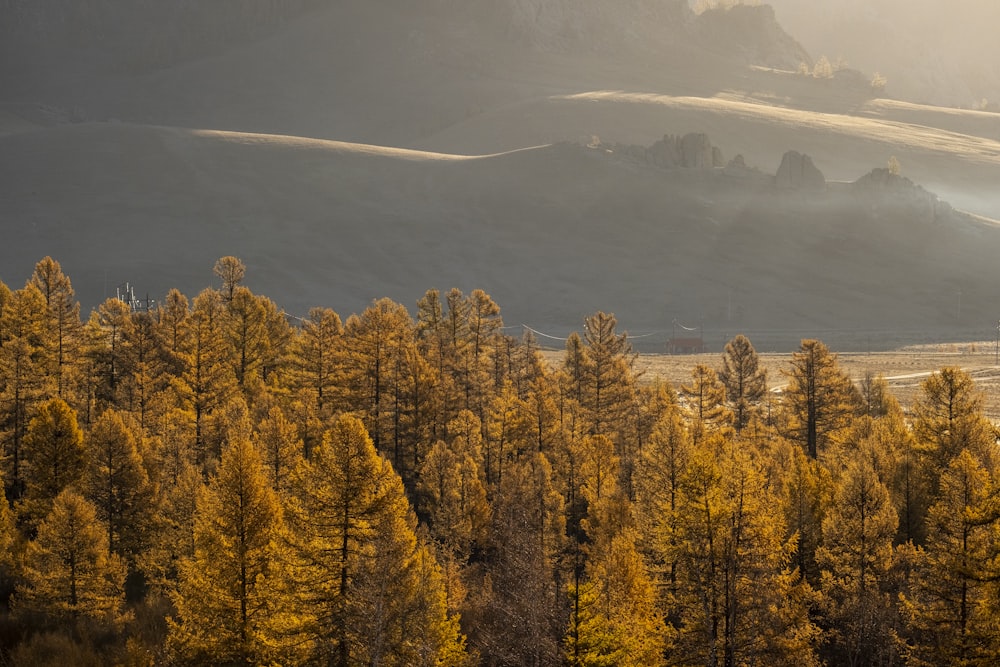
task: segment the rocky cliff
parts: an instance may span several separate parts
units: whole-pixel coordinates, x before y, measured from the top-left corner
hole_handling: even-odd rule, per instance
[[[707,48],[753,64],[794,71],[801,63],[812,64],[812,59],[805,49],[780,25],[770,5],[751,6],[745,5],[736,5],[731,7],[710,9],[700,14],[694,24],[694,32]]]

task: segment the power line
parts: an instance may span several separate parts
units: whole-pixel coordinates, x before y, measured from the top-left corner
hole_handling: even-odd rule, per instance
[[[546,338],[554,340],[564,341],[568,341],[569,339],[565,337],[560,337],[547,334],[536,330],[523,323],[521,326],[536,335]]]

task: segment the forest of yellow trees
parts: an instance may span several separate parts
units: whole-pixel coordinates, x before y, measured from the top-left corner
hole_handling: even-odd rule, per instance
[[[245,266],[228,256],[214,266],[220,283],[190,299],[175,289],[149,312],[109,298],[83,322],[70,280],[52,258],[43,258],[20,290],[0,284],[0,428],[5,496],[0,512],[0,665],[512,665],[707,665],[996,665],[1000,659],[1000,491],[996,429],[982,414],[982,397],[965,371],[945,367],[925,380],[915,403],[904,412],[881,377],[852,382],[823,342],[804,339],[778,381],[785,390],[771,393],[751,341],[740,335],[728,343],[715,368],[698,364],[681,387],[637,375],[631,345],[611,314],[595,313],[568,339],[561,364],[545,363],[533,338],[506,336],[498,305],[483,291],[426,292],[415,312],[384,298],[343,322],[335,311],[317,306],[301,321],[243,285]]]

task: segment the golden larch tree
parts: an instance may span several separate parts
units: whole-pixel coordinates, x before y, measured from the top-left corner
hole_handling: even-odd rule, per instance
[[[49,513],[39,525],[36,539],[28,544],[23,572],[24,582],[16,591],[12,604],[19,614],[37,613],[50,618],[71,622],[82,621],[113,625],[123,619],[125,567],[117,556],[109,553],[105,529],[97,518],[94,507],[73,489],[65,489],[54,499]]]
[[[456,623],[448,617],[442,577],[427,547],[416,541],[416,520],[404,494],[402,482],[387,460],[379,456],[360,419],[342,415],[331,425],[322,443],[295,471],[287,509],[290,550],[286,579],[292,598],[286,608],[285,626],[303,652],[303,660],[345,666],[359,663],[393,665],[433,665],[444,654],[453,654],[459,641]]]
[[[243,434],[236,432],[225,448],[218,472],[197,496],[194,523],[194,555],[180,561],[178,589],[173,599],[177,614],[170,620],[169,644],[175,655],[185,662],[208,664],[264,664],[274,659],[278,642],[271,627],[272,619],[281,602],[273,582],[282,518],[277,496],[269,484],[257,450]]]

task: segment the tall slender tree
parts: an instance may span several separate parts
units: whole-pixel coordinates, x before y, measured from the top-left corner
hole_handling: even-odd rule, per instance
[[[783,396],[788,417],[788,436],[800,444],[811,458],[818,458],[827,445],[842,435],[858,406],[859,400],[857,393],[850,379],[839,367],[836,356],[822,342],[815,340],[803,340],[798,351],[792,355],[791,368],[783,372],[789,381]]]
[[[30,284],[23,289],[16,292],[6,301],[0,322],[4,337],[0,352],[0,436],[3,440],[3,450],[6,467],[7,492],[12,499],[18,500],[24,492],[23,447],[34,404],[44,396],[41,368],[43,364],[42,334],[45,308],[43,297],[37,288]]]
[[[72,489],[65,489],[54,500],[49,513],[39,525],[36,539],[29,543],[25,557],[24,582],[15,593],[13,607],[21,613],[39,613],[54,619],[72,622],[85,621],[114,624],[122,619],[124,612],[124,588],[125,568],[117,556],[110,554],[106,541],[106,533],[96,516],[95,508]]]
[[[417,542],[415,519],[404,494],[402,482],[387,460],[379,456],[360,419],[343,415],[333,423],[321,446],[297,469],[287,512],[292,560],[286,577],[294,596],[287,608],[304,660],[345,666],[362,662],[369,664],[435,664],[441,656],[456,654],[459,641],[456,624],[448,618],[442,578],[426,546]]]
[[[912,581],[912,589],[906,607],[913,619],[912,626],[916,655],[927,664],[987,664],[995,660],[1000,649],[1000,634],[992,617],[989,601],[991,594],[986,583],[991,577],[985,566],[990,560],[998,534],[988,509],[991,486],[989,476],[981,463],[966,450],[961,450],[941,476],[939,497],[928,512],[927,543],[917,554],[917,565]]]
[[[225,256],[218,259],[213,269],[213,273],[222,281],[221,293],[226,301],[232,301],[234,297],[236,289],[241,285],[246,273],[246,266],[239,258],[232,256]]]
[[[748,424],[754,413],[759,408],[767,390],[766,371],[760,365],[759,358],[750,340],[741,333],[727,343],[722,356],[722,364],[718,374],[719,379],[726,387],[726,403],[734,416],[734,427],[738,433]]]
[[[75,411],[62,399],[54,398],[39,406],[36,416],[30,422],[24,441],[24,476],[26,487],[22,511],[29,524],[33,524],[46,516],[52,508],[52,502],[64,489],[79,480],[85,470],[86,454],[82,431],[78,424]]]
[[[294,424],[286,418],[280,407],[274,405],[261,422],[255,440],[270,484],[278,493],[284,493],[289,485],[292,473],[304,455],[303,444]]]
[[[70,370],[77,361],[81,343],[82,325],[80,318],[80,305],[77,301],[69,277],[64,274],[59,263],[49,257],[45,257],[37,263],[29,284],[37,288],[44,298],[47,314],[43,342],[46,353],[46,363],[47,377],[52,379],[57,395],[69,400],[73,397],[64,394],[69,391],[70,379]]]
[[[398,372],[399,365],[405,361],[405,347],[412,342],[413,324],[406,308],[388,299],[380,299],[360,315],[350,317],[345,326],[345,343],[347,354],[345,381],[349,390],[348,405],[364,417],[364,423],[373,440],[377,450],[390,456],[400,470],[403,464],[399,428],[400,409],[395,400],[401,379]]]
[[[629,409],[634,388],[633,365],[635,357],[627,336],[616,332],[617,322],[613,315],[599,312],[585,319],[584,325],[585,337],[582,404],[587,411],[591,433],[614,437],[622,427]]]
[[[822,570],[821,588],[825,596],[826,621],[838,630],[829,636],[828,657],[837,663],[860,665],[885,665],[897,660],[896,615],[898,611],[886,588],[893,557],[892,543],[897,530],[898,518],[887,489],[878,477],[869,461],[861,459],[850,464],[836,493],[833,504],[823,522],[823,546],[817,549],[816,558]]]
[[[273,578],[282,518],[276,494],[268,483],[257,451],[247,438],[237,432],[224,450],[218,473],[198,495],[194,526],[194,556],[181,561],[179,587],[173,599],[178,614],[170,621],[169,644],[178,657],[188,663],[213,664],[263,664],[275,659],[278,641],[272,621],[281,602]]]
[[[148,528],[147,512],[152,500],[153,490],[150,486],[148,476],[135,439],[120,413],[109,409],[99,417],[86,439],[88,466],[81,482],[85,497],[94,505],[98,517],[106,527],[108,548],[129,563],[145,548],[145,534]]]
[[[733,415],[726,405],[727,388],[718,378],[714,370],[703,364],[697,364],[693,370],[691,384],[682,386],[680,391],[685,398],[691,414],[692,436],[696,447],[712,431],[716,431],[728,427],[732,420]]]
[[[958,368],[946,367],[924,380],[921,385],[921,392],[913,407],[913,427],[918,449],[928,460],[928,471],[931,476],[931,492],[937,492],[937,478],[964,448],[975,456],[991,471],[997,464],[996,432],[983,413],[983,396],[968,373]]]

